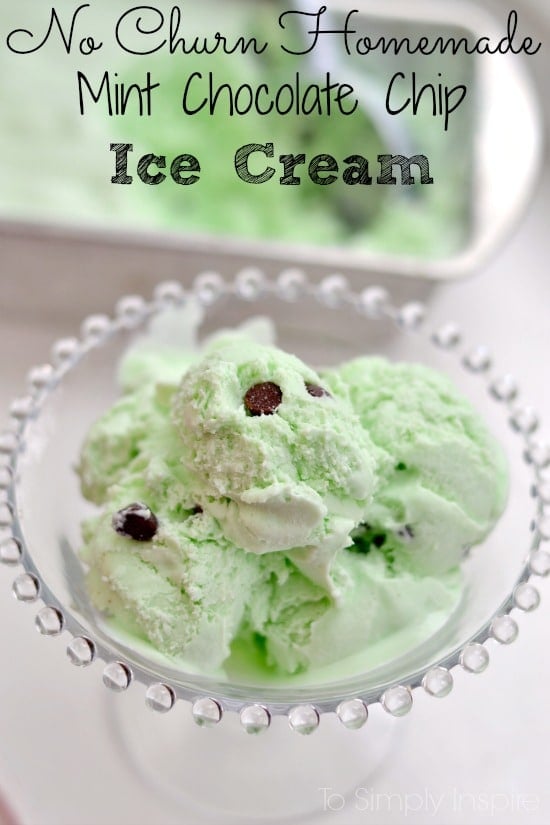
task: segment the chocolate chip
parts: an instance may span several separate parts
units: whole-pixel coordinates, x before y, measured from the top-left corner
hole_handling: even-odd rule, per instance
[[[274,413],[282,402],[282,392],[279,386],[272,382],[263,382],[255,385],[249,388],[244,397],[244,403],[246,408],[250,415],[254,416],[263,415],[270,415]]]
[[[156,534],[158,527],[158,520],[148,506],[139,502],[131,504],[117,512],[112,519],[112,525],[114,529],[119,535],[138,541],[143,542],[150,541]]]
[[[367,523],[362,523],[352,535],[353,543],[348,549],[354,552],[365,554],[370,552],[373,547],[380,549],[386,544],[387,538],[386,533],[382,532],[378,529],[372,527]]]
[[[203,508],[199,505],[197,505],[193,507],[192,512],[191,510],[192,515],[201,514],[203,513]]]
[[[317,398],[324,397],[332,397],[330,393],[324,388],[318,385],[311,383],[306,382],[305,386],[308,393],[312,396]]]
[[[404,526],[396,531],[397,536],[403,541],[407,542],[412,540],[415,536],[414,530],[412,526],[406,523]]]

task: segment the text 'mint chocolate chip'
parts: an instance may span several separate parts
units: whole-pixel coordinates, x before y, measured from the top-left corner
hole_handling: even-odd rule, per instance
[[[112,525],[114,529],[119,535],[138,541],[144,542],[152,540],[157,533],[158,525],[158,521],[155,515],[147,505],[139,502],[135,502],[122,509],[115,514],[112,519]]]
[[[280,387],[276,384],[272,382],[263,382],[255,385],[249,388],[244,397],[244,405],[249,414],[253,416],[266,415],[270,415],[274,413],[282,402],[282,392]]]

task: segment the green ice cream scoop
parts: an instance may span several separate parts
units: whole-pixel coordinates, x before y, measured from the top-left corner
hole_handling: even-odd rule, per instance
[[[376,484],[376,450],[343,392],[336,395],[322,386],[319,375],[292,355],[270,346],[251,346],[248,339],[236,336],[218,340],[208,355],[186,373],[173,402],[173,420],[181,438],[182,460],[190,474],[192,486],[199,504],[220,522],[225,535],[239,547],[256,554],[284,551],[309,578],[331,589],[330,568],[335,552],[351,543],[351,533],[371,499]]]
[[[343,381],[347,387],[352,404],[369,436],[379,450],[377,491],[364,510],[362,524],[355,533],[356,549],[366,551],[373,545],[385,551],[389,561],[428,574],[443,572],[459,564],[466,549],[484,539],[504,509],[507,493],[507,467],[503,452],[470,402],[461,396],[447,377],[422,365],[390,362],[379,358],[358,358],[323,376],[328,386]]]

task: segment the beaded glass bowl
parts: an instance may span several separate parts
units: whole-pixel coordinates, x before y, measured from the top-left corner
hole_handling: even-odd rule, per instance
[[[12,586],[16,599],[26,603],[42,602],[34,621],[43,636],[67,638],[67,655],[74,665],[85,667],[97,659],[104,661],[103,682],[111,691],[124,692],[134,680],[143,684],[147,706],[164,714],[180,699],[190,701],[194,720],[201,726],[216,726],[227,711],[238,712],[243,730],[255,734],[269,728],[273,715],[285,715],[292,730],[308,735],[318,727],[322,713],[335,712],[342,725],[355,730],[367,722],[369,705],[379,702],[390,716],[403,716],[411,709],[415,688],[435,697],[445,697],[453,687],[453,667],[480,674],[489,664],[489,640],[505,645],[514,641],[518,633],[516,614],[536,609],[540,598],[533,580],[550,572],[550,554],[541,547],[550,537],[550,518],[544,511],[550,500],[550,483],[545,481],[544,469],[550,462],[550,448],[534,438],[539,422],[534,410],[519,403],[515,378],[496,370],[485,346],[467,347],[456,324],[428,324],[423,305],[393,306],[385,290],[373,286],[354,294],[341,276],[332,276],[317,284],[309,283],[301,270],[284,270],[276,280],[269,280],[257,269],[246,269],[229,284],[215,273],[200,274],[189,291],[176,283],[160,284],[150,302],[134,295],[120,300],[113,318],[92,315],[83,323],[80,338],[60,340],[53,346],[51,362],[30,371],[28,394],[14,401],[10,409],[12,426],[0,437],[0,559],[4,564],[22,567]],[[204,331],[233,325],[253,314],[267,314],[275,321],[280,345],[314,365],[335,363],[360,354],[384,354],[389,358],[425,362],[448,373],[482,413],[508,453],[511,469],[511,489],[506,513],[484,545],[475,549],[465,563],[467,587],[462,605],[443,630],[410,652],[343,680],[308,684],[257,684],[211,678],[185,672],[120,640],[100,621],[87,602],[78,558],[79,526],[89,507],[80,496],[74,466],[88,427],[117,396],[113,365],[150,318],[167,308],[183,304],[192,296],[205,308]]]

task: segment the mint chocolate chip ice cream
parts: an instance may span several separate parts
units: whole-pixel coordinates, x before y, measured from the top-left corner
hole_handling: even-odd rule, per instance
[[[325,380],[343,381],[348,389],[352,406],[379,452],[377,492],[365,509],[363,524],[356,533],[357,544],[366,548],[374,542],[402,567],[411,567],[419,573],[440,573],[459,564],[465,549],[485,538],[503,510],[507,492],[507,471],[503,454],[489,434],[483,422],[470,403],[458,393],[447,377],[419,364],[393,364],[380,358],[359,358],[343,365]]]
[[[227,537],[238,547],[253,553],[284,552],[304,574],[330,592],[336,589],[330,572],[335,553],[351,542],[351,533],[373,494],[375,482],[376,450],[345,395],[312,394],[311,388],[320,386],[320,377],[296,358],[272,347],[256,345],[252,350],[247,338],[223,338],[184,377],[172,403],[173,421],[181,440],[181,457],[191,476],[191,485],[202,507],[218,521]]]
[[[123,396],[93,427],[82,450],[79,470],[84,494],[102,510],[84,524],[82,557],[88,568],[88,591],[94,605],[120,627],[190,669],[213,672],[232,667],[236,651],[281,675],[334,664],[407,630],[407,644],[416,643],[445,623],[459,602],[462,589],[460,563],[466,549],[484,539],[504,508],[508,477],[503,453],[475,411],[446,378],[425,367],[362,357],[320,374],[293,356],[240,330],[215,337],[200,350],[135,347],[122,366]]]

